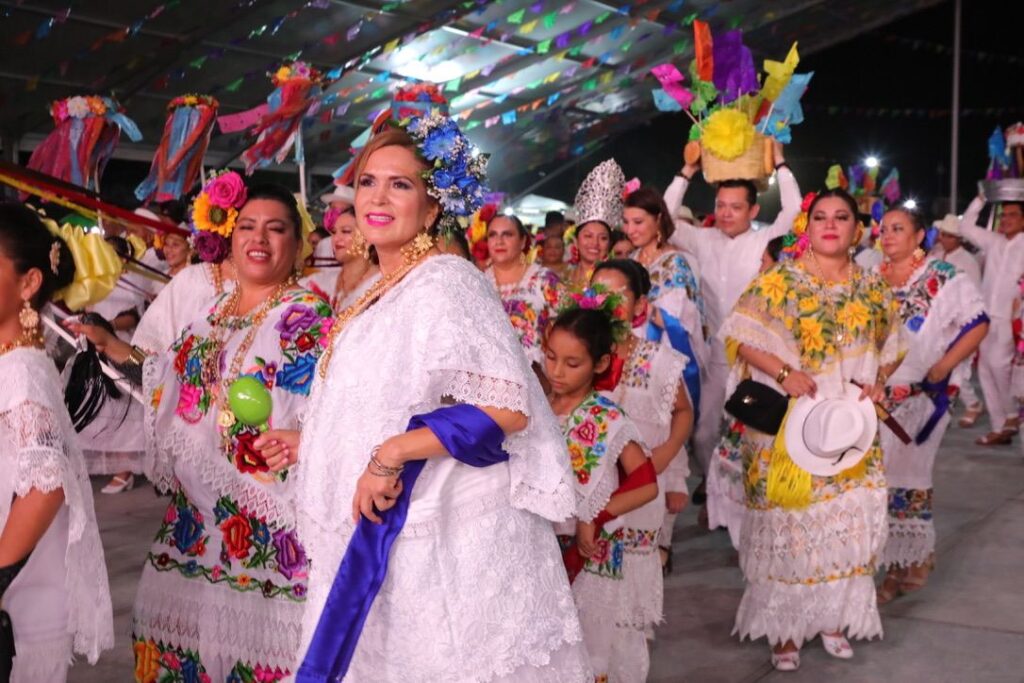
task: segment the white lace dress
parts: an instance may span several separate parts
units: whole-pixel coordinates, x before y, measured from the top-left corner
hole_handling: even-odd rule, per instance
[[[984,313],[984,304],[979,290],[968,276],[948,262],[930,259],[912,273],[906,285],[892,290],[899,304],[904,331],[910,341],[907,355],[887,382],[886,393],[892,415],[914,439],[935,411],[935,403],[922,389],[921,385],[931,367],[942,358],[967,325],[976,322]],[[947,410],[942,415],[927,440],[921,444],[904,444],[889,430],[883,428],[880,433],[889,495],[889,533],[880,564],[904,566],[927,563],[934,551],[935,537],[933,517],[932,473],[936,455],[950,420]]]
[[[773,645],[792,640],[799,645],[823,632],[845,631],[848,637],[869,639],[883,634],[872,576],[887,533],[886,494],[881,452],[876,443],[858,465],[832,477],[819,477],[804,473],[773,447],[777,437],[746,427],[740,437],[747,510],[742,523],[739,552],[746,585],[733,630],[742,638],[766,638]],[[718,333],[733,360],[727,394],[746,376],[784,393],[773,377],[745,363],[735,352],[740,344],[775,355],[782,361],[811,375],[822,396],[837,396],[846,382],[873,384],[881,367],[897,361],[904,350],[897,309],[887,284],[879,277],[854,267],[849,284],[826,284],[808,272],[802,263],[784,262],[755,278]],[[774,468],[781,468],[786,485],[775,488]]]
[[[213,683],[248,681],[271,683],[288,680],[299,646],[299,635],[307,586],[308,558],[296,529],[292,479],[287,471],[273,474],[253,444],[260,430],[237,422],[226,428],[219,423],[219,386],[206,384],[204,367],[216,351],[209,316],[188,324],[165,354],[148,357],[143,370],[144,395],[150,402],[146,413],[147,475],[159,489],[170,492],[169,504],[145,559],[133,613],[133,635],[137,678],[147,681],[196,680],[205,676]],[[271,429],[297,429],[333,319],[329,303],[305,289],[289,291],[265,318],[239,366],[241,375],[254,377],[266,386],[272,399]],[[228,319],[232,330],[220,355],[221,372],[227,373],[252,325],[250,317]],[[194,677],[176,678],[187,669]]]
[[[683,387],[682,374],[687,362],[686,357],[667,346],[644,340],[639,340],[625,366],[618,387],[609,394],[636,426],[645,444],[652,448],[662,444],[669,438],[674,407],[679,390]],[[640,588],[636,602],[638,609],[634,622],[649,628],[663,621],[663,577],[658,545],[670,545],[670,535],[666,542],[658,541],[667,515],[665,504],[664,491],[686,491],[687,453],[684,445],[666,470],[658,476],[659,494],[654,500],[622,517],[625,530],[625,573],[641,579],[633,584]],[[672,468],[680,460],[685,466]]]
[[[64,504],[4,596],[3,607],[11,616],[16,646],[12,683],[63,683],[74,652],[85,655],[90,663],[96,663],[101,651],[113,647],[112,610],[105,562],[93,507],[92,490],[63,399],[62,386],[53,363],[43,350],[17,349],[0,356],[0,369],[6,386],[0,401],[0,526],[6,525],[13,497],[26,495],[33,488],[45,493],[63,488]]]
[[[350,507],[356,484],[375,445],[405,430],[410,417],[440,408],[451,401],[520,411],[529,417],[529,427],[505,439],[509,462],[477,469],[448,457],[429,459],[414,487],[406,522],[391,551],[387,576],[369,612],[345,680],[351,683],[398,681],[462,683],[495,681],[578,683],[590,678],[576,613],[550,521],[571,517],[576,505],[567,455],[555,420],[493,290],[480,272],[459,257],[432,256],[346,327],[336,339],[326,381],[317,378],[303,432],[297,476],[300,532],[313,563],[301,651],[305,652],[353,530]]]

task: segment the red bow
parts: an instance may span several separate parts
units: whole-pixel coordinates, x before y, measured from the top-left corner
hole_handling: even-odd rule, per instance
[[[613,391],[617,386],[621,378],[625,362],[620,356],[612,354],[611,361],[609,367],[597,377],[594,386],[595,391]]]

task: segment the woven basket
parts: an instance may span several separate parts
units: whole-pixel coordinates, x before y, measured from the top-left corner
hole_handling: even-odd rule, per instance
[[[771,158],[771,139],[755,131],[754,140],[746,152],[737,158],[727,161],[716,157],[705,149],[702,151],[701,164],[704,177],[709,184],[732,179],[752,180],[762,190],[767,188],[767,179],[775,168],[765,160]]]

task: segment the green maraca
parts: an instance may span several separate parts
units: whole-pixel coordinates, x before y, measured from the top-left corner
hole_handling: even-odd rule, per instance
[[[270,393],[262,382],[251,376],[244,376],[235,380],[230,386],[228,392],[228,402],[230,410],[238,421],[248,426],[258,427],[261,432],[268,431],[268,421],[272,411],[272,399]]]

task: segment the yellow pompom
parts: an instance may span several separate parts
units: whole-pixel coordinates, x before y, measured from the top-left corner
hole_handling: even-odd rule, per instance
[[[701,138],[702,147],[708,152],[720,159],[726,161],[734,160],[744,154],[753,143],[755,132],[754,128],[747,116],[740,111],[733,109],[720,109],[709,116],[703,127]]]

